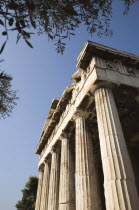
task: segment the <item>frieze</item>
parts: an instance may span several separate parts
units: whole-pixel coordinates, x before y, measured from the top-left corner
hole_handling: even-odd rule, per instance
[[[139,68],[137,68],[130,66],[125,65],[119,60],[104,60],[100,58],[96,58],[96,60],[95,67],[98,68],[103,68],[118,72],[123,73],[121,74],[126,74],[130,76],[135,76],[139,77]]]
[[[139,69],[136,69],[132,67],[128,67],[128,65],[126,68],[128,73],[132,75],[136,75],[136,72],[139,72]]]
[[[117,60],[111,61],[113,60],[106,60],[106,68],[113,70],[119,71],[119,65],[117,65],[122,63]]]

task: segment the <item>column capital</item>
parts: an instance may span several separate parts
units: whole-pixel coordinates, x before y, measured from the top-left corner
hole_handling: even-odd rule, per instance
[[[55,147],[57,146],[52,146],[50,153],[52,155],[54,153],[60,154],[58,153],[60,153],[59,148]]]
[[[70,134],[64,131],[63,131],[59,139],[61,141],[64,139],[69,139],[70,138]]]
[[[74,117],[72,117],[75,122],[77,120],[75,119],[82,118],[87,119],[89,115],[89,112],[81,110],[79,110],[72,116]]]
[[[50,157],[46,157],[44,161],[44,164],[46,164],[50,162]]]
[[[112,89],[118,85],[119,84],[116,84],[111,82],[105,81],[100,81],[98,82],[91,87],[90,89],[90,93],[93,95],[95,95],[95,93],[97,90],[101,88],[105,88]]]
[[[44,164],[43,163],[39,166],[38,171],[40,172],[44,172]]]
[[[50,154],[52,154],[56,152],[56,150],[54,146],[51,148]]]

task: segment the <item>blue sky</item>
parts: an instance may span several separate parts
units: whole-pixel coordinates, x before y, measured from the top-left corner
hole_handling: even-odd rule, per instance
[[[34,35],[31,40],[34,47],[34,49],[29,48],[22,40],[18,45],[15,44],[16,38],[12,33],[10,39],[2,55],[5,61],[1,67],[14,78],[13,83],[13,88],[18,90],[18,94],[20,98],[17,105],[14,110],[11,117],[0,121],[0,166],[1,170],[0,177],[0,210],[15,210],[15,203],[22,197],[21,190],[31,175],[38,175],[37,169],[38,161],[38,155],[35,154],[35,149],[41,133],[46,116],[52,101],[55,98],[59,98],[67,85],[71,84],[71,76],[76,70],[76,60],[83,45],[88,40],[96,42],[121,50],[133,53],[139,56],[139,2],[133,5],[130,10],[128,16],[123,16],[123,7],[119,1],[114,1],[113,17],[111,23],[111,27],[114,33],[112,37],[105,37],[99,38],[96,36],[90,37],[83,26],[76,31],[76,36],[72,37],[70,41],[67,44],[66,50],[63,56],[56,53],[55,48],[52,42],[48,42],[47,35],[40,36]],[[3,44],[1,39],[0,44]]]

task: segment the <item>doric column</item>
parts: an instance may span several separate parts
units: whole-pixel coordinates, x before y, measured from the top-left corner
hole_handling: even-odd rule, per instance
[[[49,186],[49,180],[50,170],[49,172],[50,168],[49,165],[48,160],[45,160],[44,165],[44,172],[43,179],[42,188],[42,192],[41,201],[40,210],[48,210],[48,200]]]
[[[40,171],[38,183],[37,194],[36,199],[35,210],[40,210],[41,199],[42,189],[43,175],[43,171],[41,167],[39,170]]]
[[[48,203],[48,210],[58,210],[58,206],[59,190],[59,154],[53,150],[52,155],[51,167],[50,176],[49,190]]]
[[[74,183],[74,165],[73,156],[71,148],[70,141],[67,137],[66,135],[65,135],[61,137],[62,144],[61,149],[61,156],[60,173],[60,180],[59,197],[59,210],[75,210],[75,200]]]
[[[100,210],[101,208],[100,195],[98,181],[95,168],[94,157],[93,149],[92,140],[87,124],[84,113],[79,113],[74,117],[76,122],[76,173],[76,177],[75,181],[76,185],[75,190],[76,188],[76,210]]]
[[[106,208],[108,210],[139,210],[139,201],[136,188],[135,183],[133,172],[126,145],[122,129],[117,110],[112,92],[109,88],[105,87],[101,87],[95,91],[95,97],[99,134],[100,142],[101,155],[104,175],[104,186],[105,190]]]

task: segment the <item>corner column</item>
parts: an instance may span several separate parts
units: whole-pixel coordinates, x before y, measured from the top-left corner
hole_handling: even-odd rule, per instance
[[[71,148],[70,141],[67,137],[67,135],[65,135],[61,137],[62,144],[61,149],[61,157],[60,174],[60,181],[59,198],[59,210],[75,210],[75,200],[74,183],[74,167],[73,156]]]
[[[50,170],[48,160],[45,160],[44,165],[44,172],[42,186],[42,192],[41,201],[40,210],[47,210],[48,208],[47,209],[48,205],[48,200],[49,186],[49,180]]]
[[[94,158],[93,148],[91,135],[88,128],[86,120],[86,113],[82,112],[83,113],[76,114],[75,118],[76,124],[76,182],[76,210],[100,210],[101,208],[100,194],[97,176],[95,167]]]
[[[42,168],[38,170],[40,171],[38,183],[37,194],[36,199],[35,210],[40,210],[41,199],[42,189],[43,176],[43,172]]]
[[[97,113],[98,129],[99,131],[100,145],[102,162],[104,175],[104,185],[106,204],[106,210],[139,210],[139,200],[135,184],[134,176],[130,160],[125,141],[121,125],[113,95],[111,89],[105,87],[101,87],[95,91],[95,95],[96,109]]]
[[[54,150],[53,149],[52,156],[51,168],[50,175],[49,191],[48,202],[48,209],[51,210],[58,210],[58,206],[59,190],[59,154]]]

